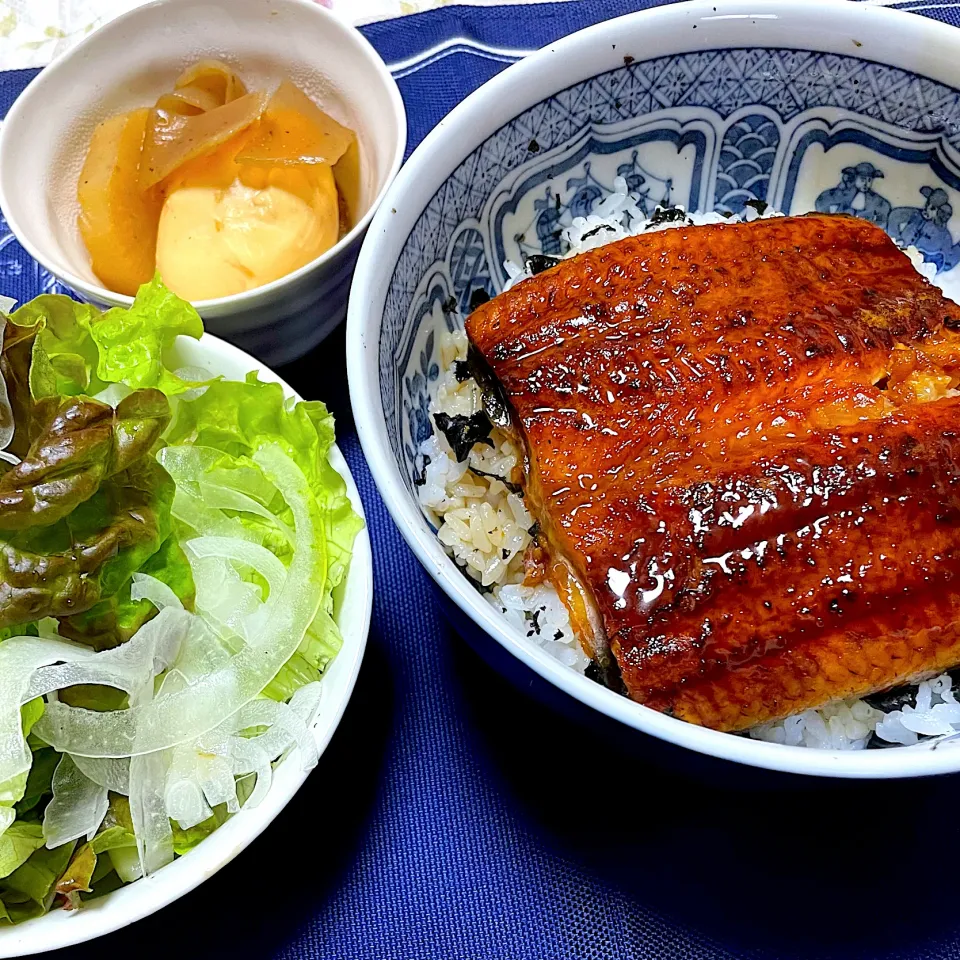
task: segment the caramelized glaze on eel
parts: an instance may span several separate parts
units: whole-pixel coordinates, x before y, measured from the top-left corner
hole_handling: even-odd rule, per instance
[[[862,695],[960,664],[960,397],[953,395],[960,370],[960,307],[923,279],[879,227],[850,217],[815,215],[666,230],[626,239],[567,260],[480,306],[467,320],[467,335],[495,373],[512,407],[515,430],[526,451],[525,490],[553,563],[553,574],[587,652],[602,660],[608,643],[630,697],[683,719],[723,730],[739,730],[839,698]]]

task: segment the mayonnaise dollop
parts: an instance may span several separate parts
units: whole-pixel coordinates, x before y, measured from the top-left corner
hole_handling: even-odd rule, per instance
[[[338,241],[340,221],[337,189],[331,167],[325,163],[269,166],[236,162],[237,144],[229,144],[185,166],[168,188],[159,223],[156,252],[156,266],[168,287],[186,300],[205,300],[243,292],[263,285],[297,270],[331,248]]]

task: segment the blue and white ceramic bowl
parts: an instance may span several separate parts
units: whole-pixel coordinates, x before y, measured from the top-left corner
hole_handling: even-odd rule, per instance
[[[569,669],[527,640],[486,602],[444,553],[414,494],[418,447],[431,433],[427,404],[439,372],[436,344],[454,321],[441,307],[453,296],[465,315],[475,290],[495,295],[508,279],[503,264],[533,253],[562,254],[561,227],[592,210],[622,175],[650,212],[656,204],[680,204],[694,211],[742,211],[748,201],[763,200],[784,212],[845,211],[876,221],[902,243],[916,245],[936,266],[946,287],[960,293],[960,31],[913,15],[835,0],[694,1],[615,19],[568,37],[505,71],[457,107],[420,146],[402,171],[373,222],[355,276],[348,323],[348,362],[352,396],[360,437],[381,493],[407,541],[442,589],[470,619],[521,663],[576,699],[634,728],[699,752],[777,770],[845,777],[899,777],[960,770],[960,748],[920,746],[890,750],[835,752],[765,743],[692,726],[633,703]]]

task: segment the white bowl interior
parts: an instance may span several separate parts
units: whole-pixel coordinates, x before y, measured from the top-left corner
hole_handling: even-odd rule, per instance
[[[93,129],[102,120],[117,113],[152,104],[186,66],[205,58],[219,58],[236,68],[249,89],[272,89],[286,75],[333,117],[357,132],[361,154],[360,219],[369,211],[394,170],[401,133],[394,88],[385,67],[361,35],[310,0],[233,0],[229,3],[167,0],[142,7],[106,25],[37,76],[9,113],[0,142],[0,201],[11,227],[29,252],[51,271],[86,294],[116,304],[130,300],[105,290],[91,270],[89,257],[77,227],[77,181]]]
[[[682,722],[629,701],[567,668],[529,641],[487,602],[447,556],[418,505],[413,488],[417,434],[426,424],[426,400],[439,332],[451,322],[443,306],[451,295],[464,307],[472,289],[500,290],[505,276],[497,252],[518,259],[518,242],[551,184],[555,199],[571,179],[596,175],[603,186],[652,128],[703,135],[705,176],[699,195],[690,188],[673,202],[716,204],[721,195],[713,189],[725,134],[737,121],[759,114],[780,122],[780,143],[786,145],[808,119],[830,134],[859,122],[861,150],[852,152],[841,138],[828,158],[796,179],[790,213],[807,211],[850,162],[878,156],[893,174],[883,184],[893,204],[920,210],[920,187],[932,182],[955,191],[960,183],[958,35],[952,28],[915,16],[866,5],[819,0],[693,1],[611,20],[552,44],[493,79],[449,114],[409,159],[374,219],[357,270],[348,323],[348,363],[353,404],[361,441],[380,491],[407,542],[438,584],[477,625],[527,666],[575,698],[629,726],[702,753],[776,770],[825,776],[900,777],[960,770],[960,750],[929,746],[853,752],[789,747],[726,734]],[[661,178],[671,177],[668,150],[647,156]],[[781,82],[803,64],[805,86]],[[622,102],[644,104],[636,114],[620,113]],[[687,156],[671,146],[678,170]],[[960,223],[955,212],[949,225],[956,236]],[[938,118],[942,131],[930,130],[930,118]],[[768,198],[777,205],[775,177]]]
[[[82,942],[112,932],[149,915],[194,889],[241,853],[272,822],[307,778],[293,755],[277,766],[269,793],[257,808],[239,812],[188,854],[150,876],[93,901],[73,913],[60,910],[16,926],[0,926],[0,958],[46,952]],[[343,637],[343,647],[323,677],[323,694],[312,732],[321,755],[335,731],[352,692],[361,663],[370,623],[373,587],[371,548],[366,528],[358,535],[336,618]],[[242,380],[249,371],[257,370],[261,380],[280,383],[288,396],[301,397],[274,373],[237,348],[207,333],[198,341],[180,336],[173,350],[176,364],[202,368],[231,380]],[[340,451],[334,446],[330,462],[345,479],[353,508],[363,516],[363,507],[355,484]]]

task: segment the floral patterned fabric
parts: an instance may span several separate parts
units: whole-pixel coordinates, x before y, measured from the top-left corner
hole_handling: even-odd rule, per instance
[[[0,0],[0,70],[43,66],[102,24],[149,0]],[[351,22],[362,23],[449,5],[464,0],[314,0]],[[466,0],[477,5],[492,5],[505,2],[527,2],[527,0]]]

